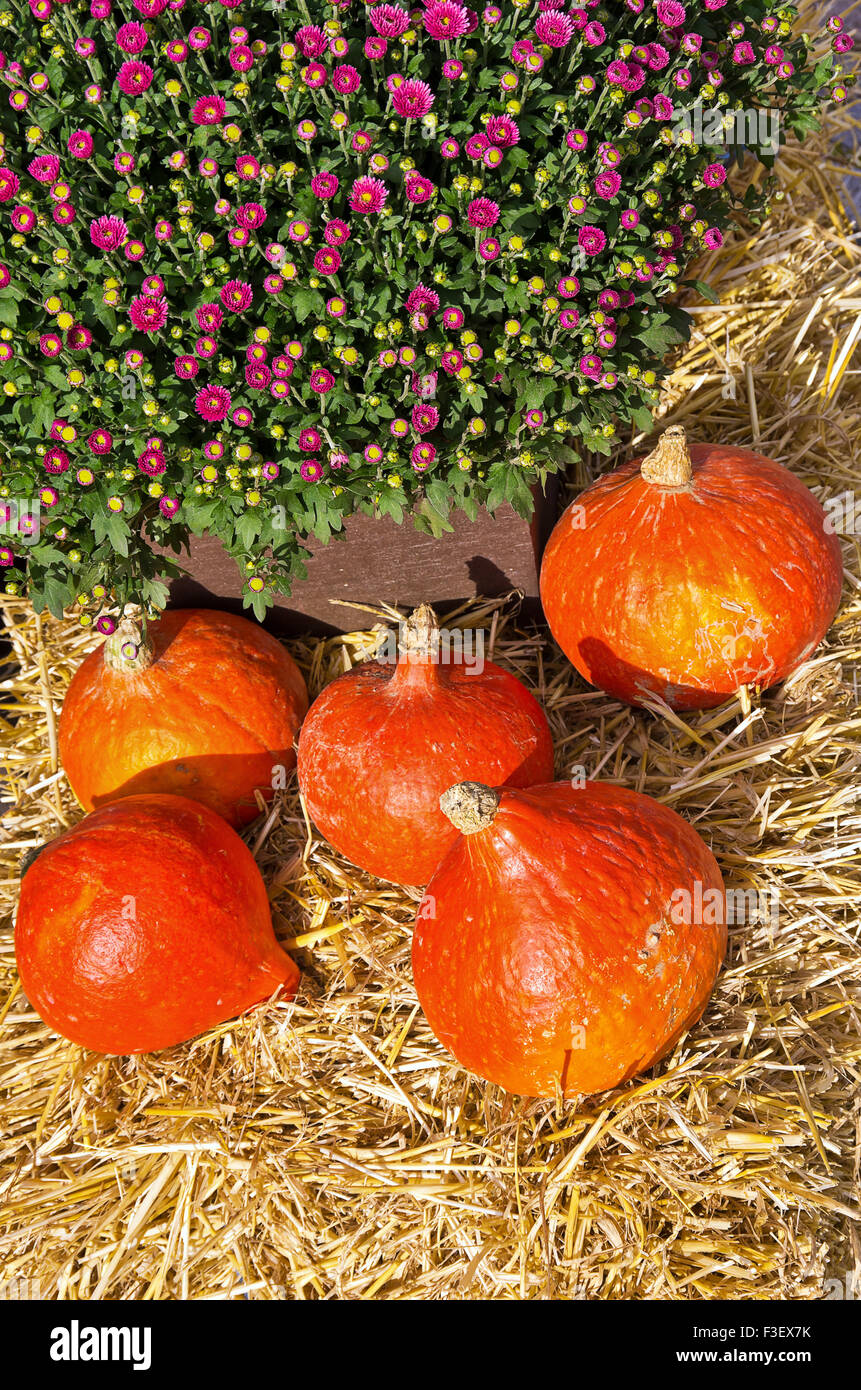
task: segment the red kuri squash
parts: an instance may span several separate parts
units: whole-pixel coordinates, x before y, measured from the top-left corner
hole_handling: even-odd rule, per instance
[[[270,799],[280,776],[295,765],[294,739],[309,702],[300,670],[283,646],[256,624],[226,612],[188,609],[169,611],[149,624],[145,641],[136,624],[128,620],[82,663],[72,680],[62,710],[59,731],[60,757],[76,796],[87,811],[127,794],[166,792],[186,796],[210,806],[234,826],[243,826],[259,813],[254,788]]]
[[[461,834],[432,876],[417,914],[412,957],[417,994],[433,1032],[465,1067],[517,1094],[544,1097],[592,1093],[608,1089],[652,1066],[703,1013],[726,949],[725,897],[718,865],[703,841],[675,812],[645,796],[607,784],[589,782],[580,788],[560,782],[523,790],[495,790],[468,782],[449,789],[440,803]]]
[[[665,430],[656,449],[643,460],[634,460],[593,483],[566,511],[550,538],[541,567],[541,599],[553,636],[585,679],[633,705],[656,696],[678,711],[720,704],[744,685],[766,688],[786,678],[815,650],[832,622],[841,596],[842,565],[839,541],[828,529],[825,510],[798,478],[778,463],[746,449],[708,444],[687,446],[682,426]]]
[[[172,795],[128,796],[93,813],[43,848],[24,873],[15,929],[16,955],[22,986],[31,1004],[50,1027],[80,1046],[115,1055],[156,1051],[183,1042],[229,1019],[283,987],[289,998],[295,994],[300,971],[275,940],[265,885],[250,851],[224,820],[200,803]]]
[[[455,779],[478,778],[520,787],[552,777],[553,751],[549,726],[537,700],[515,677],[490,662],[441,659],[438,625],[430,608],[423,604],[406,623],[397,662],[368,661],[333,681],[313,703],[299,736],[298,779],[310,816],[330,842],[356,865],[387,880],[414,885],[424,884],[457,833],[439,809],[439,796]]]

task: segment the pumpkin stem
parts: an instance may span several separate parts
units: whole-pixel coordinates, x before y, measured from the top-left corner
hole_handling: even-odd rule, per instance
[[[495,819],[500,800],[499,793],[486,785],[474,782],[464,782],[450,787],[439,799],[440,808],[454,826],[464,835],[475,834],[489,827]]]
[[[685,486],[690,482],[693,470],[684,427],[680,425],[670,427],[661,434],[657,445],[642,461],[640,471],[642,478],[648,482],[659,486],[676,488]]]
[[[103,647],[105,665],[111,670],[128,674],[136,674],[145,670],[152,664],[154,652],[151,643],[145,638],[139,625],[133,618],[126,617],[118,625],[115,631],[106,640]]]
[[[401,651],[410,659],[433,659],[437,656],[439,643],[439,626],[432,608],[426,602],[417,607],[403,625],[400,646]]]

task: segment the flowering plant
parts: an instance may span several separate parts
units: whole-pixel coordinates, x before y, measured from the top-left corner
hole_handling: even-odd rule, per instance
[[[302,568],[303,537],[329,538],[356,509],[443,530],[449,510],[510,502],[528,516],[532,485],[563,464],[569,444],[609,453],[618,421],[647,428],[667,346],[687,334],[684,314],[663,303],[696,253],[721,244],[721,230],[740,205],[726,178],[726,160],[754,142],[737,117],[770,111],[779,118],[779,137],[758,155],[768,165],[788,129],[803,136],[823,99],[846,95],[834,57],[852,44],[835,19],[821,49],[794,31],[795,7],[772,10],[761,0],[582,0],[513,0],[476,11],[457,0],[398,3],[219,0],[6,0],[0,30],[0,364],[4,377],[0,402],[0,564],[26,555],[33,601],[56,612],[83,596],[87,623],[102,600],[164,602],[165,549],[179,553],[189,534],[216,533],[244,570],[246,602],[259,614]]]

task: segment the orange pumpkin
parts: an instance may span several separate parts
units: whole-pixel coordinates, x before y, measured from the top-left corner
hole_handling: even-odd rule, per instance
[[[329,841],[355,864],[387,880],[414,885],[424,884],[457,834],[439,809],[439,796],[452,782],[469,776],[522,787],[553,776],[553,748],[548,723],[536,699],[517,678],[488,661],[441,660],[439,630],[431,608],[423,604],[404,625],[402,649],[397,662],[368,661],[332,682],[314,702],[301,731],[298,756],[299,784],[310,816]]]
[[[49,1026],[80,1046],[115,1055],[156,1051],[180,1043],[224,1022],[283,988],[290,998],[296,991],[300,971],[275,941],[265,886],[250,851],[223,819],[197,802],[171,795],[130,796],[99,809],[43,848],[24,873],[15,929],[16,956],[22,986],[31,1004]]]
[[[443,794],[441,806],[462,835],[435,870],[417,914],[412,956],[416,992],[433,1032],[466,1068],[514,1093],[544,1097],[602,1092],[651,1067],[701,1015],[712,990],[726,947],[725,897],[719,868],[705,843],[676,813],[642,794],[591,781],[581,787],[559,782],[518,791],[464,783]]]
[[[745,449],[709,444],[687,446],[682,427],[668,429],[651,455],[620,467],[588,488],[562,516],[547,545],[541,571],[541,599],[551,632],[568,657],[585,679],[633,705],[657,696],[678,711],[716,706],[745,686],[766,688],[785,679],[814,652],[833,620],[841,594],[842,564],[838,538],[829,531],[823,507],[797,478],[778,463]]]
[[[70,685],[59,722],[59,750],[70,784],[84,808],[90,810],[116,798],[135,794],[165,792],[186,796],[206,804],[238,828],[259,815],[254,789],[270,799],[287,770],[295,765],[294,739],[309,702],[300,670],[283,646],[256,624],[225,612],[191,609],[170,611],[148,625],[146,641],[135,624],[127,621],[81,664]]]

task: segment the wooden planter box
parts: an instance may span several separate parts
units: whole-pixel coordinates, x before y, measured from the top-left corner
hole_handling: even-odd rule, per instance
[[[535,488],[536,509],[531,521],[524,521],[506,504],[492,517],[482,509],[474,523],[461,513],[450,516],[455,530],[436,538],[417,532],[409,522],[399,525],[390,518],[350,517],[345,524],[345,537],[323,544],[310,537],[307,580],[295,580],[291,596],[279,598],[267,616],[266,627],[284,636],[302,631],[324,634],[353,630],[373,622],[338,600],[412,607],[425,600],[442,611],[469,597],[496,597],[517,588],[523,592],[523,617],[540,618],[538,583],[541,555],[557,515],[558,483],[552,477],[545,492]],[[242,578],[235,564],[215,537],[191,538],[190,553],[179,558],[188,574],[170,583],[170,607],[216,607],[242,613]]]

